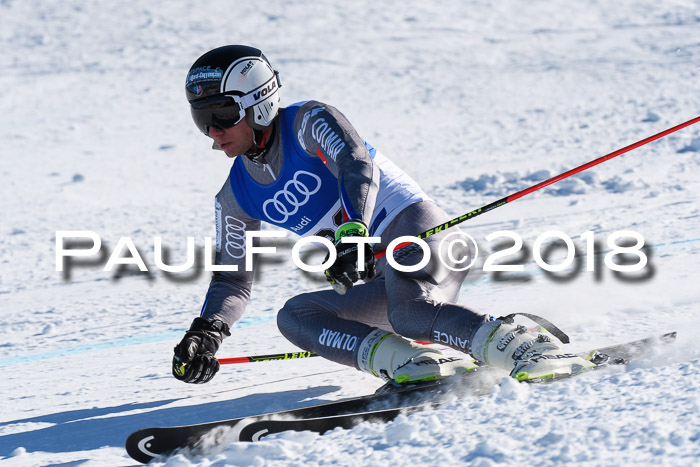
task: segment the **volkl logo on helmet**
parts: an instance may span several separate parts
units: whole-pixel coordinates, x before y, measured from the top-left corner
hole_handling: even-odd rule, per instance
[[[264,88],[259,91],[254,93],[253,96],[256,101],[262,99],[260,98],[265,98],[265,96],[273,91],[277,86],[277,85],[276,81],[272,81],[271,83]]]
[[[252,61],[249,61],[243,69],[241,70],[240,74],[244,77],[253,66],[254,65]]]

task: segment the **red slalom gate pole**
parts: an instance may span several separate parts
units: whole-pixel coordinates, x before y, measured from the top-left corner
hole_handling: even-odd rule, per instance
[[[433,235],[446,229],[511,202],[559,181],[586,170],[599,164],[656,140],[696,123],[700,122],[700,115],[690,120],[622,148],[575,168],[518,192],[495,201],[477,209],[443,223],[415,236],[422,239]],[[375,252],[375,258],[380,258],[386,255],[386,251]],[[406,242],[398,245],[395,249],[399,249],[411,244],[411,242]]]

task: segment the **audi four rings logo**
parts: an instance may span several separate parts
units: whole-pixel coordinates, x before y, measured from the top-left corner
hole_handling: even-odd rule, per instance
[[[262,207],[264,213],[271,222],[281,224],[287,222],[288,218],[297,213],[300,207],[304,206],[309,200],[311,196],[319,191],[322,183],[320,177],[312,173],[302,170],[298,170],[294,175],[293,179],[288,181],[285,185],[283,189],[278,191],[272,198],[265,201]],[[315,187],[311,188],[302,181],[301,175],[307,175],[312,180],[306,180]]]
[[[232,257],[238,259],[245,257],[245,224],[241,221],[231,216],[225,216],[225,251]]]

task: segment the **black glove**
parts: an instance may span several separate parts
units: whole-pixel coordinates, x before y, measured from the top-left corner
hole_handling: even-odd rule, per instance
[[[376,273],[375,260],[372,246],[368,243],[364,244],[364,270],[360,272],[358,268],[358,244],[354,243],[341,243],[342,237],[351,237],[355,236],[364,237],[368,237],[368,231],[366,226],[360,221],[350,221],[341,225],[335,232],[335,246],[337,254],[336,260],[332,266],[328,268],[325,272],[326,279],[332,286],[336,292],[342,295],[352,288],[354,283],[361,279],[373,279]]]
[[[224,335],[230,336],[228,325],[219,320],[210,321],[197,317],[182,340],[174,349],[174,355],[172,363],[172,374],[177,379],[189,383],[205,383],[211,380],[219,369],[219,362],[214,356],[222,341]]]

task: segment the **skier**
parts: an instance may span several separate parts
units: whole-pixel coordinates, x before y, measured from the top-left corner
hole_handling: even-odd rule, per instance
[[[472,360],[449,358],[433,347],[417,344],[411,340],[442,343],[472,356],[477,361],[507,370],[520,380],[574,373],[593,366],[585,359],[563,352],[547,335],[536,336],[506,319],[494,319],[455,303],[467,271],[454,271],[454,258],[469,259],[469,248],[461,244],[450,256],[441,255],[439,244],[447,235],[460,231],[455,227],[425,238],[433,260],[416,272],[402,272],[388,265],[385,256],[375,261],[375,252],[383,251],[391,240],[401,236],[413,236],[450,219],[414,181],[361,137],[341,112],[328,105],[315,101],[297,103],[285,108],[280,106],[280,77],[259,49],[232,44],[205,53],[190,68],[186,82],[186,93],[197,128],[213,140],[213,147],[234,160],[230,174],[215,199],[216,239],[216,264],[239,267],[237,271],[214,272],[201,312],[174,351],[172,370],[176,378],[189,383],[205,383],[212,379],[220,367],[214,355],[233,324],[241,318],[251,293],[254,272],[246,269],[246,231],[259,231],[262,221],[306,236],[313,235],[332,239],[338,258],[324,273],[333,290],[304,293],[291,298],[278,313],[278,327],[282,334],[299,348],[400,384],[446,377],[475,368]],[[394,260],[404,266],[418,265],[425,254],[420,246],[414,244],[394,251]],[[372,244],[363,240],[379,236],[382,241]]]

